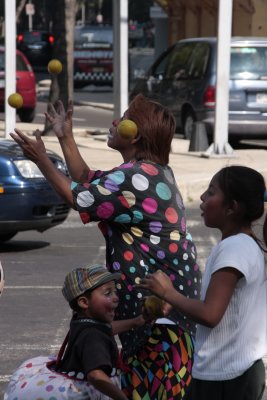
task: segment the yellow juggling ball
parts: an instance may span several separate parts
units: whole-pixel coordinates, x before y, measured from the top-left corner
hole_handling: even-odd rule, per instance
[[[138,129],[136,123],[128,119],[125,119],[120,122],[117,127],[117,130],[121,137],[125,138],[126,139],[131,139],[136,137],[138,132]]]
[[[62,63],[57,59],[52,59],[48,64],[48,72],[51,74],[58,74],[62,72]]]
[[[12,93],[8,98],[8,104],[12,107],[18,109],[16,108],[21,108],[23,105],[23,97],[18,93]]]

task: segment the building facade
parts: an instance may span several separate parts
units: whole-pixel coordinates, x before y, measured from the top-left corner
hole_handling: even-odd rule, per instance
[[[180,39],[193,37],[216,36],[218,23],[218,10],[219,0],[155,0],[157,4],[164,9],[168,16],[168,37],[169,45]],[[232,36],[267,36],[267,0],[233,0]]]

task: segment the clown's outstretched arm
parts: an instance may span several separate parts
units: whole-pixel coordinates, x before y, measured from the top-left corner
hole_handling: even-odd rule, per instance
[[[41,138],[41,131],[34,131],[35,139],[30,138],[17,129],[16,128],[14,133],[10,133],[10,136],[19,144],[23,151],[24,155],[36,164],[43,174],[47,180],[60,196],[74,209],[74,205],[71,188],[71,180],[62,173],[57,169],[49,158],[46,151],[43,140]]]

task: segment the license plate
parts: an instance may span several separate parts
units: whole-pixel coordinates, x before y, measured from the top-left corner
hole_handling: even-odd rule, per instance
[[[0,88],[4,88],[5,86],[5,81],[0,79]]]
[[[257,93],[256,96],[256,102],[262,104],[267,104],[267,93]]]
[[[103,69],[105,68],[97,67],[92,69],[94,73],[95,72],[102,72],[105,70]]]

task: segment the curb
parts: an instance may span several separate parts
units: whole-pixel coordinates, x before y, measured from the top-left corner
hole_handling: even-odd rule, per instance
[[[73,105],[87,106],[96,108],[100,108],[105,110],[109,110],[113,111],[114,109],[114,105],[109,103],[96,102],[92,102],[83,100],[73,100]],[[51,83],[50,79],[45,79],[40,81],[39,81],[37,85],[37,95],[38,99],[42,99],[43,100],[48,99],[49,92],[50,88],[50,83]]]
[[[82,101],[77,100],[76,102],[75,99],[73,103],[74,105],[83,106],[87,106],[95,108],[101,108],[101,109],[113,111],[114,109],[114,105],[107,103],[98,103]]]

